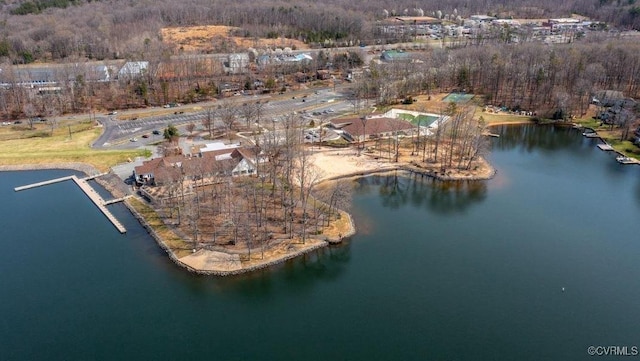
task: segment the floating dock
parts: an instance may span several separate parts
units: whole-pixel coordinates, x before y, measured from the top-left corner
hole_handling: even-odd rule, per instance
[[[616,160],[618,163],[627,165],[628,164],[640,164],[640,161],[636,160],[636,159],[620,155],[621,156],[616,157]]]
[[[79,178],[74,175],[31,184],[14,188],[16,192],[56,183],[68,180],[73,180],[79,187],[118,230],[121,233],[126,233],[126,229],[106,207],[106,205],[111,204],[125,200],[129,196],[125,197],[106,201],[87,183],[87,180],[95,178],[105,174],[99,174],[83,178]]]
[[[613,151],[613,147],[612,149],[611,145],[605,143],[603,144],[598,144],[597,146],[600,150],[605,151]]]

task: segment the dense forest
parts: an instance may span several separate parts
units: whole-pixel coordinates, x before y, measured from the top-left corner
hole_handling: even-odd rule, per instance
[[[27,63],[38,60],[47,61],[59,61],[68,58],[108,59],[121,58],[136,59],[152,49],[166,52],[159,31],[162,27],[211,24],[236,26],[241,28],[244,36],[272,37],[283,36],[314,43],[330,40],[367,39],[372,37],[374,23],[385,15],[437,15],[451,19],[454,13],[464,17],[474,14],[488,14],[508,18],[538,18],[561,17],[576,13],[609,23],[620,29],[640,29],[640,5],[634,0],[572,0],[561,2],[549,0],[484,1],[452,0],[445,2],[432,0],[412,1],[395,1],[375,0],[363,2],[350,2],[342,0],[331,0],[320,2],[306,0],[290,1],[266,0],[257,2],[245,0],[189,0],[180,2],[165,0],[120,1],[60,0],[3,1],[0,28],[0,56],[14,63]]]

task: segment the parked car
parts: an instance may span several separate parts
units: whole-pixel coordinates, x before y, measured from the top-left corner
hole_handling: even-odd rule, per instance
[[[135,138],[131,138],[130,141],[131,142],[137,142],[138,140],[138,139],[134,137]]]
[[[144,134],[143,133],[142,138],[149,138],[149,135],[148,134]]]
[[[158,130],[154,130],[153,129],[152,134],[156,135],[160,135],[162,133]]]

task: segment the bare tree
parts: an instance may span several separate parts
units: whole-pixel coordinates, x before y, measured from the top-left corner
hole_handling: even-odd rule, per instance
[[[26,103],[23,107],[23,113],[26,115],[28,124],[29,124],[31,130],[33,130],[34,124],[36,120],[37,111],[32,103]]]
[[[235,129],[237,120],[238,113],[237,109],[234,104],[228,101],[223,101],[218,112],[221,120],[225,127],[229,140],[231,140],[232,133]]]
[[[185,128],[190,134],[190,136],[193,136],[193,131],[195,130],[196,126],[193,122],[186,124]]]
[[[206,130],[207,130],[209,134],[210,139],[213,135],[212,131],[213,131],[214,122],[214,118],[213,111],[209,106],[206,111],[206,116],[201,121],[201,123]]]

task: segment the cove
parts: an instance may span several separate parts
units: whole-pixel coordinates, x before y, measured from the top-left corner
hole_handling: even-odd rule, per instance
[[[74,173],[65,171],[0,172],[0,276],[0,350],[5,360],[153,359],[158,360],[289,360],[293,359],[404,360],[586,360],[589,345],[633,346],[639,344],[640,250],[637,221],[640,208],[640,167],[617,165],[613,155],[596,149],[596,142],[566,128],[527,126],[497,127],[490,160],[499,171],[494,179],[484,182],[440,182],[427,178],[401,174],[361,178],[354,192],[352,210],[359,233],[344,245],[323,249],[277,267],[242,276],[222,279],[191,275],[173,264],[122,205],[108,206],[129,231],[121,236],[73,184],[63,183],[17,193],[13,187]]]

